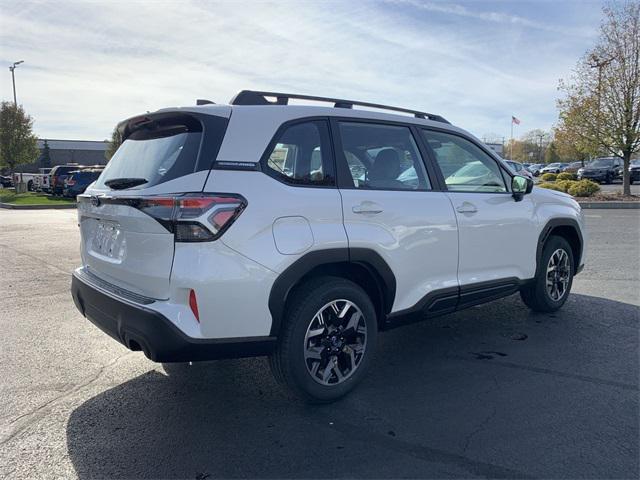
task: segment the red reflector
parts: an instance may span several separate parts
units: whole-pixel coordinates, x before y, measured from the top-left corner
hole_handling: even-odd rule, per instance
[[[197,321],[199,322],[199,315],[197,301],[195,291],[191,288],[189,295],[189,305]]]
[[[226,223],[236,214],[236,210],[224,210],[214,214],[211,219],[215,226],[219,229],[223,228]]]

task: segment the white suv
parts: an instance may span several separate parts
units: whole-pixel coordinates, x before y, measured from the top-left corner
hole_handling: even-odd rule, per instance
[[[585,248],[581,207],[567,194],[533,187],[532,181],[516,175],[476,138],[437,115],[361,102],[267,92],[242,91],[226,106],[200,100],[195,107],[165,109],[126,120],[120,124],[124,142],[96,182],[77,200],[83,265],[73,273],[72,294],[78,309],[93,323],[132,350],[139,350],[156,362],[182,362],[234,357],[268,355],[275,376],[306,401],[334,401],[354,387],[372,362],[378,331],[487,302],[519,291],[524,301],[532,310],[548,312],[560,308],[567,299],[574,275],[582,269]],[[328,106],[289,105],[289,99],[332,103]],[[357,109],[353,106],[375,107],[377,111]]]

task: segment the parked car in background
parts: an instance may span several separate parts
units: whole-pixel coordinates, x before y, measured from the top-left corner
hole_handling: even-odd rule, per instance
[[[35,191],[49,192],[50,188],[50,174],[51,168],[40,168],[38,174],[34,177],[35,187]]]
[[[99,177],[103,170],[102,168],[86,168],[84,169],[70,172],[64,183],[63,197],[75,197],[80,194],[84,193],[88,186],[95,181]]]
[[[634,159],[636,160],[631,160],[630,167],[629,165],[630,180],[630,184],[632,184],[637,181],[640,181],[640,159]]]
[[[437,115],[403,109],[414,116],[394,114],[398,107],[376,106],[391,113],[352,108],[371,104],[346,100],[243,90],[227,105],[209,105],[160,110],[120,122],[123,142],[98,180],[76,199],[83,265],[74,272],[71,289],[75,304],[83,316],[131,350],[141,351],[155,362],[187,362],[232,357],[268,355],[276,378],[307,401],[328,402],[344,396],[362,379],[373,359],[378,332],[409,321],[456,311],[518,292],[531,310],[548,313],[560,309],[568,298],[574,275],[581,271],[585,256],[583,217],[579,204],[566,194],[534,187],[533,181],[513,172],[495,153],[476,138]],[[287,105],[290,99],[320,100],[333,106]]]
[[[60,165],[53,167],[50,173],[50,181],[51,185],[50,187],[52,195],[62,195],[64,190],[64,181],[68,176],[70,172],[81,169],[85,166],[77,164],[66,164],[64,165]]]
[[[588,163],[585,167],[579,169],[577,173],[578,179],[587,179],[608,184],[612,183],[614,180],[622,178],[623,168],[623,159],[616,157],[603,157],[601,158],[597,158]]]
[[[527,168],[528,171],[535,177],[539,176],[541,168],[545,165],[541,164],[530,164]]]
[[[20,183],[24,183],[26,186],[28,191],[36,191],[36,178],[39,174],[33,173],[18,172],[13,174],[13,182],[14,186]]]
[[[566,165],[567,164],[555,162],[557,163],[552,163],[547,165],[540,169],[540,174],[549,173],[553,173],[557,174],[562,172],[562,170]]]
[[[519,175],[521,175],[532,179],[533,177],[532,173],[524,167],[524,165],[518,162],[517,162],[510,160],[504,160],[507,165],[516,173]]]
[[[13,181],[11,177],[12,176],[7,176],[3,175],[1,176],[0,177],[0,188],[9,188],[13,187]]]
[[[582,162],[578,161],[576,162],[572,162],[562,169],[562,172],[571,173],[577,173],[577,172],[581,167],[582,169]]]

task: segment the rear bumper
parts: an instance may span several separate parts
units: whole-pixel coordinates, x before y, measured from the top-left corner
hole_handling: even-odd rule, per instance
[[[156,362],[184,362],[269,355],[275,347],[275,337],[256,337],[213,339],[203,339],[188,337],[169,320],[158,312],[113,295],[73,273],[71,290],[74,302],[79,311],[90,321],[100,329],[131,350],[142,350],[149,359]]]

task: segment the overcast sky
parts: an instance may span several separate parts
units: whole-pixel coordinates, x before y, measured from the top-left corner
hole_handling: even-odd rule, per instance
[[[16,69],[17,99],[34,118],[38,137],[98,140],[108,138],[116,122],[132,115],[169,106],[193,104],[198,97],[225,104],[240,89],[260,89],[349,98],[408,107],[440,114],[481,137],[491,132],[508,137],[512,113],[522,120],[515,136],[534,128],[550,128],[556,120],[557,79],[568,76],[580,56],[594,44],[600,20],[601,2],[574,1],[496,2],[431,2],[415,0],[312,2],[103,1],[99,2],[15,1],[0,0],[0,91],[3,101],[12,99],[11,76],[7,68],[14,60],[26,61]]]

